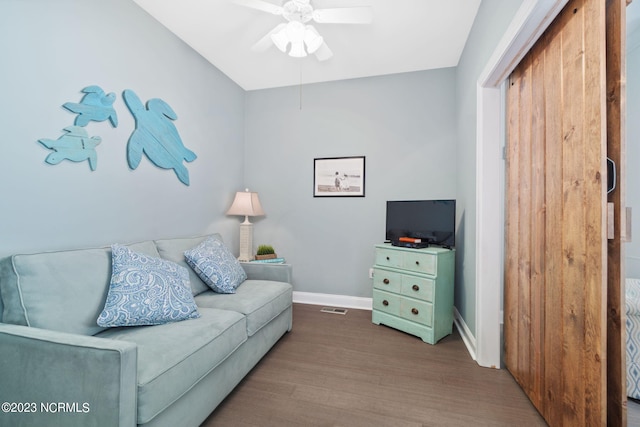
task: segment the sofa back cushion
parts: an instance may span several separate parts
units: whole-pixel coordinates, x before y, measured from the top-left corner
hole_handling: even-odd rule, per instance
[[[209,237],[213,237],[222,242],[222,237],[217,234],[188,238],[180,238],[160,240],[155,241],[156,246],[159,253],[162,258],[172,261],[188,269],[192,293],[195,296],[210,289],[201,279],[198,275],[187,263],[184,254],[185,251],[195,247]]]
[[[111,248],[102,248],[75,250],[11,256],[0,261],[0,290],[4,304],[3,322],[86,335],[93,335],[105,329],[97,325],[97,319],[104,306],[111,276]],[[129,245],[131,249],[152,256],[159,256],[153,241],[148,241]]]

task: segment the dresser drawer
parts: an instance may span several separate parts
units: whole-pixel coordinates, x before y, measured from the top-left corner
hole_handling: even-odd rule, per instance
[[[374,288],[383,290],[391,292],[400,293],[402,285],[402,274],[382,269],[374,268],[373,284]]]
[[[418,300],[411,298],[403,297],[400,301],[400,317],[428,326],[433,326],[433,305],[428,302]]]
[[[403,267],[402,266],[402,252],[397,250],[381,248],[376,248],[375,253],[375,265],[399,268]]]
[[[435,281],[432,279],[424,278],[408,275],[402,275],[402,279],[401,294],[414,298],[430,302],[434,302],[435,288]]]
[[[408,251],[402,253],[401,268],[408,270],[427,274],[436,276],[437,272],[437,256],[433,254],[416,251]]]
[[[381,311],[393,315],[400,316],[401,310],[401,300],[402,298],[398,295],[373,289],[373,309]]]

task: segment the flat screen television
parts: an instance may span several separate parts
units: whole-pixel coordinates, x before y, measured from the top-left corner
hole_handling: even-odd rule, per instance
[[[417,200],[415,201],[387,201],[386,214],[386,240],[396,243],[400,237],[407,237],[419,239],[424,243],[446,247],[455,247],[455,218],[456,200]]]

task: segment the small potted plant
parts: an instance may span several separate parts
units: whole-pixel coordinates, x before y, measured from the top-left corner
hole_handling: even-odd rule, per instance
[[[259,245],[257,251],[256,258],[257,260],[272,259],[276,258],[277,256],[273,247],[269,245]]]

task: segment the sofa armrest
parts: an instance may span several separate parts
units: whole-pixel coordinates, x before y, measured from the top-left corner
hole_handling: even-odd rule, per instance
[[[137,347],[133,343],[9,324],[0,324],[0,403],[2,407],[0,414],[0,425],[23,426],[45,425],[50,426],[136,426],[137,390]]]
[[[240,264],[247,274],[247,279],[254,280],[267,280],[284,282],[288,283],[292,283],[292,268],[290,264],[280,264],[258,263],[245,262]]]

